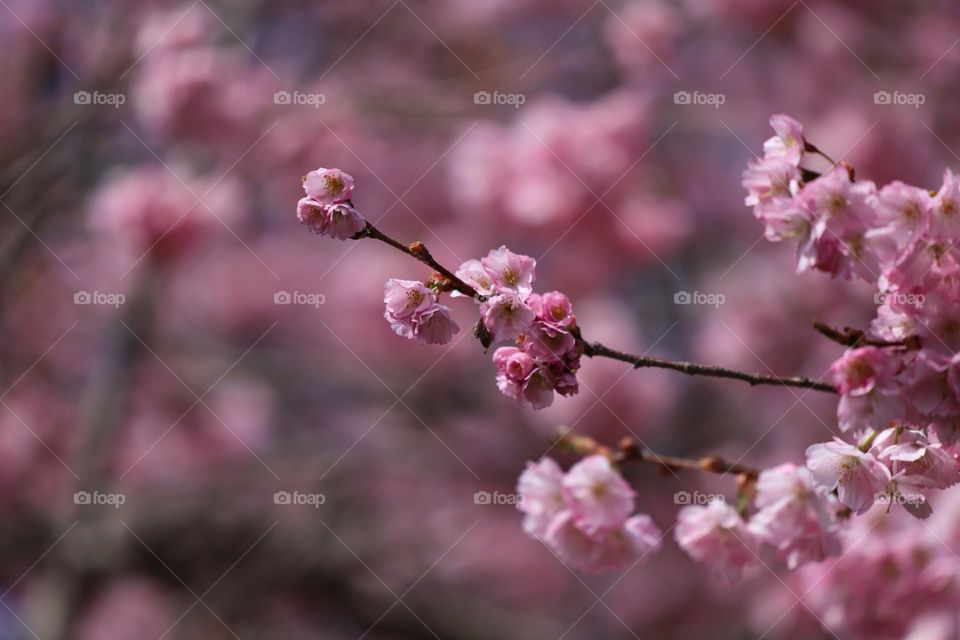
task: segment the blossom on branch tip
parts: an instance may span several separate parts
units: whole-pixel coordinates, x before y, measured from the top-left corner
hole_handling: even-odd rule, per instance
[[[354,187],[354,180],[352,176],[336,168],[320,168],[307,173],[303,180],[303,187],[307,196],[322,204],[330,205],[347,201],[351,198]]]

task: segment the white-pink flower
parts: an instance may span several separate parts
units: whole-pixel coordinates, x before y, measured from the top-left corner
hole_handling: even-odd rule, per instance
[[[336,168],[320,168],[309,172],[304,178],[303,187],[306,195],[323,204],[329,205],[350,200],[354,186],[354,179],[348,174]]]
[[[503,245],[498,249],[492,250],[480,262],[492,281],[495,288],[503,292],[515,292],[524,298],[532,292],[532,282],[535,277],[535,271],[536,261],[530,257],[512,252]]]
[[[555,385],[553,377],[548,370],[538,363],[528,354],[515,347],[501,347],[494,352],[493,361],[497,368],[497,386],[503,394],[515,399],[524,407],[538,410],[550,406],[553,402]]]
[[[591,573],[624,569],[643,558],[646,554],[659,547],[659,541],[662,536],[660,531],[647,515],[634,516],[625,521],[617,528],[601,536],[590,536],[577,526],[573,513],[567,510],[562,512],[553,520],[544,536],[543,540],[561,560],[576,570]]]
[[[565,507],[563,485],[564,472],[552,458],[544,458],[538,462],[528,462],[525,470],[519,478],[517,489],[520,499],[516,507],[525,514],[523,526],[525,532],[532,536],[539,538],[543,537],[551,521]]]
[[[837,489],[839,501],[846,506],[858,513],[864,513],[875,504],[877,495],[882,493],[889,485],[891,478],[889,469],[873,456],[836,437],[833,441],[812,445],[806,449],[807,464],[816,482],[830,490]]]
[[[305,197],[298,202],[297,213],[298,220],[309,228],[312,233],[342,240],[350,239],[365,228],[367,222],[356,209],[345,203],[326,205],[311,197]]]
[[[916,430],[891,428],[877,435],[872,448],[878,459],[889,464],[894,478],[898,486],[908,485],[918,489],[945,489],[960,482],[960,470],[954,457],[944,449],[940,443],[932,443],[922,431]]]
[[[818,562],[829,556],[838,555],[842,549],[833,512],[835,500],[822,488],[815,485],[809,470],[791,463],[786,463],[776,467],[762,471],[757,479],[755,501],[758,511],[749,520],[748,527],[758,539],[775,547],[780,557],[791,570],[809,562]]]
[[[488,297],[494,294],[495,290],[491,278],[479,260],[475,259],[471,259],[466,261],[459,267],[455,273],[457,277],[469,285],[480,294]],[[458,291],[454,291],[450,293],[452,297],[460,297],[466,295]]]
[[[567,503],[573,512],[577,526],[588,535],[602,535],[621,526],[627,517],[633,510],[635,493],[611,463],[607,457],[602,455],[592,455],[575,464],[566,474],[563,484]]]
[[[529,306],[524,303],[519,295],[512,293],[507,293],[491,297],[481,305],[480,310],[482,319],[486,328],[494,341],[516,338],[530,330],[536,318],[535,314]]]
[[[715,573],[732,581],[740,577],[744,568],[756,562],[756,540],[736,510],[725,502],[717,500],[703,506],[695,505],[683,507],[679,512],[675,532],[676,541],[692,558],[703,563],[712,569]]]
[[[434,303],[429,307],[415,316],[413,324],[413,338],[424,344],[446,344],[450,342],[453,335],[459,331],[459,327],[453,319],[449,308],[439,303]]]
[[[385,309],[384,316],[398,335],[427,344],[444,344],[450,341],[459,328],[451,316],[449,308],[436,302],[436,295],[421,282],[407,280],[391,279],[386,282],[384,295]]]
[[[526,299],[526,303],[535,312],[537,319],[566,329],[575,324],[575,318],[573,314],[571,301],[564,293],[553,291],[542,294],[532,294]]]
[[[790,116],[783,114],[776,114],[770,117],[770,125],[777,134],[764,142],[764,152],[766,156],[786,159],[795,166],[799,164],[805,149],[804,131],[802,124]]]

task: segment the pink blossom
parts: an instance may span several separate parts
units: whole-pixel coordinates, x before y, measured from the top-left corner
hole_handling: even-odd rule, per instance
[[[319,168],[308,173],[303,180],[303,187],[306,195],[323,204],[329,205],[344,202],[350,199],[354,186],[354,179],[348,174],[336,168]]]
[[[493,360],[497,368],[497,383],[501,393],[519,401],[522,406],[537,410],[550,406],[554,398],[554,384],[552,376],[528,354],[514,347],[501,347],[494,352]]]
[[[810,471],[789,462],[761,472],[757,480],[755,505],[760,509],[750,519],[748,527],[760,540],[774,546],[778,551],[779,556],[791,570],[809,562],[818,562],[829,556],[838,555],[841,549],[837,526],[832,513],[831,496],[827,495],[824,489],[815,486]]]
[[[785,114],[776,114],[770,117],[770,125],[777,134],[764,142],[764,152],[766,156],[774,158],[782,158],[797,166],[802,158],[805,148],[804,132],[803,127],[798,121]]]
[[[520,297],[513,293],[506,293],[491,297],[481,305],[480,310],[484,325],[495,341],[516,338],[530,329],[536,317],[532,309],[522,301]]]
[[[575,324],[575,318],[573,314],[571,302],[567,296],[557,291],[540,294],[531,294],[526,300],[527,305],[533,309],[538,320],[554,324],[560,327],[567,328]]]
[[[537,320],[533,323],[523,337],[523,348],[536,357],[548,361],[558,360],[563,361],[565,355],[573,351],[576,347],[576,340],[570,333],[558,325]]]
[[[756,562],[757,558],[755,551],[756,540],[736,510],[725,502],[717,500],[711,502],[705,506],[685,506],[678,513],[675,537],[679,545],[693,558],[705,564],[719,575],[732,581],[740,578],[743,568]]]
[[[879,224],[890,225],[896,230],[901,248],[915,239],[926,231],[929,225],[931,204],[931,196],[927,190],[895,181],[881,188],[873,200],[873,205],[877,213]]]
[[[586,534],[590,536],[601,535],[620,526],[633,509],[635,493],[626,482],[607,457],[602,455],[592,455],[580,461],[569,470],[563,481],[566,500],[573,512],[577,526]]]
[[[523,527],[525,532],[534,537],[539,538],[543,537],[552,519],[564,508],[563,471],[552,458],[544,458],[538,462],[528,462],[525,470],[520,476],[517,489],[520,499],[517,506],[525,515]]]
[[[506,293],[514,292],[524,297],[532,293],[532,282],[535,277],[535,260],[527,256],[514,253],[502,245],[499,249],[490,251],[487,256],[481,259],[481,264],[491,279],[496,289]]]
[[[492,296],[495,292],[491,278],[481,264],[480,260],[471,259],[464,262],[456,271],[455,275],[483,296]],[[451,293],[451,297],[459,297],[465,295],[457,291]]]
[[[877,495],[885,490],[891,479],[890,471],[870,453],[865,453],[855,446],[836,438],[831,442],[812,445],[806,449],[807,466],[818,483],[830,490],[837,489],[840,502],[858,513],[864,513],[875,503]]]
[[[744,202],[748,206],[756,206],[769,201],[777,199],[791,200],[799,189],[800,174],[795,164],[783,157],[766,157],[749,161],[747,169],[742,174],[742,186],[749,192]]]
[[[413,337],[418,341],[425,344],[445,344],[450,342],[453,335],[459,331],[459,327],[453,319],[449,308],[439,303],[435,303],[414,317],[413,328]]]
[[[348,204],[342,203],[333,205],[328,208],[329,222],[327,229],[320,233],[336,239],[345,240],[351,238],[364,229],[366,225],[366,221],[363,217],[355,208]]]
[[[952,242],[960,237],[960,182],[948,167],[944,172],[942,185],[932,200],[930,219],[930,231],[935,238]]]
[[[938,443],[931,443],[923,431],[904,429],[889,429],[877,435],[873,444],[873,449],[878,459],[889,464],[898,486],[905,484],[920,489],[944,489],[960,482],[960,470],[955,459]]]
[[[435,294],[423,282],[409,280],[391,279],[384,286],[384,301],[386,305],[387,320],[411,318],[416,314],[425,310],[435,301]]]
[[[449,308],[436,302],[436,295],[421,282],[395,279],[391,279],[386,282],[384,295],[385,309],[384,316],[398,335],[427,344],[446,344],[452,339],[452,335],[459,331],[459,327],[451,317]]]
[[[326,205],[311,197],[305,197],[298,202],[297,213],[298,220],[309,228],[312,233],[342,240],[350,239],[365,228],[366,222],[362,215],[351,206],[344,203],[332,205]]]
[[[660,531],[648,516],[640,515],[632,517],[622,523],[619,527],[600,536],[590,536],[577,526],[573,513],[567,510],[561,512],[552,522],[544,536],[543,540],[560,558],[572,568],[589,573],[624,569],[643,558],[647,553],[659,547]]]
[[[890,352],[876,347],[869,346],[860,348],[847,350],[830,368],[839,393],[859,396],[867,394],[874,390],[878,384],[890,388],[897,361],[890,357]]]

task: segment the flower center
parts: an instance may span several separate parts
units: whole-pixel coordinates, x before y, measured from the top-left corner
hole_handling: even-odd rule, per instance
[[[517,284],[519,277],[517,273],[512,269],[509,268],[504,271],[503,276],[505,282],[513,287]]]
[[[324,177],[324,184],[328,193],[335,196],[340,194],[343,190],[345,186],[344,182],[340,177],[329,175]]]

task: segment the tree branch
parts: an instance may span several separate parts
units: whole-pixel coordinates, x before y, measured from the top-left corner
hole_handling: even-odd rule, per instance
[[[599,342],[586,342],[580,334],[579,329],[575,329],[574,335],[587,357],[602,357],[630,363],[636,368],[652,367],[674,370],[690,375],[735,379],[747,382],[752,385],[771,385],[797,387],[837,394],[837,390],[832,385],[801,376],[784,377],[760,374],[752,374],[723,367],[630,354],[610,348]],[[367,222],[365,229],[352,238],[358,240],[366,237],[378,240],[412,257],[434,269],[439,277],[439,289],[449,291],[454,290],[482,301],[486,298],[434,259],[422,242],[415,242],[407,246],[379,230],[372,224]]]

